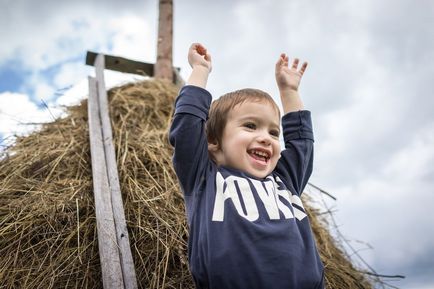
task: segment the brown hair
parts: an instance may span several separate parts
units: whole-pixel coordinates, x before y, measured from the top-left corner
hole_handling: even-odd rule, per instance
[[[280,112],[279,108],[271,96],[267,93],[258,89],[247,88],[227,93],[223,95],[212,103],[209,112],[209,117],[206,124],[206,129],[208,142],[212,143],[216,143],[220,146],[222,138],[223,132],[226,125],[229,112],[237,105],[242,103],[246,101],[267,101],[275,108],[279,115],[280,120]]]

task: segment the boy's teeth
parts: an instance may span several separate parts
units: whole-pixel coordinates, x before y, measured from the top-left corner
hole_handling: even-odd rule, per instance
[[[255,150],[254,150],[251,152],[262,157],[267,158],[268,158],[268,154],[267,153]]]

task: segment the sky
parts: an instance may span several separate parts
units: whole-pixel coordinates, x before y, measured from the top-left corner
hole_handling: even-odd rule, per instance
[[[300,92],[306,108],[312,112],[315,136],[315,167],[310,182],[333,194],[338,200],[327,199],[327,204],[332,208],[339,230],[371,267],[381,274],[406,275],[403,281],[389,281],[396,287],[421,289],[434,288],[434,112],[433,86],[434,74],[434,2],[427,0],[388,0],[378,1],[332,0],[328,1],[310,0],[240,0],[224,1],[174,0],[174,65],[181,68],[181,75],[186,79],[191,71],[187,61],[187,50],[192,42],[202,42],[212,55],[213,69],[208,82],[208,88],[215,98],[226,92],[247,87],[260,88],[278,97],[274,76],[274,66],[280,53],[284,52],[309,63],[300,87]],[[0,147],[12,143],[14,134],[25,134],[35,128],[33,124],[51,120],[61,113],[62,106],[76,103],[87,96],[87,76],[94,74],[93,69],[85,65],[85,53],[89,50],[147,62],[155,62],[158,1],[142,0],[53,1],[0,0],[0,33],[2,41],[0,48]],[[135,76],[106,72],[107,83],[112,84],[140,79]]]

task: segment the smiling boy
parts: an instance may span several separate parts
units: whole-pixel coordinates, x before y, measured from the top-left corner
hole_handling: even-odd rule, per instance
[[[279,140],[280,128],[280,114],[279,109],[267,95],[260,91],[249,89],[243,90],[228,94],[222,97],[219,102],[231,101],[226,99],[236,98],[238,93],[238,105],[227,111],[226,121],[220,141],[208,134],[208,150],[217,165],[229,167],[243,171],[259,178],[264,178],[274,169],[280,156],[280,144]],[[221,116],[224,112],[213,111],[218,109],[216,104],[211,111],[211,117],[217,114]],[[212,131],[211,123],[208,126],[208,132]]]
[[[298,92],[299,83],[308,64],[304,62],[299,70],[297,58],[289,68],[287,55],[283,54],[279,57],[275,71],[284,113],[282,123],[285,149],[281,151],[279,139],[280,129],[280,110],[269,94],[256,89],[244,89],[226,94],[211,104],[211,94],[205,89],[209,73],[212,69],[211,56],[202,44],[194,43],[189,50],[188,58],[192,71],[187,83],[181,90],[175,105],[175,112],[170,132],[170,141],[174,148],[173,163],[184,195],[189,229],[189,264],[197,288],[323,288],[323,266],[318,254],[308,219],[303,207],[300,197],[312,171],[313,153],[313,134],[309,110],[305,111]]]

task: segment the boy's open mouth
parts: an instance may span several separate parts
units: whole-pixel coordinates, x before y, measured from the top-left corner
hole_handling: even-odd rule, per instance
[[[250,156],[255,159],[263,162],[267,162],[270,158],[270,154],[271,153],[260,150],[254,149],[252,149],[247,151]]]

